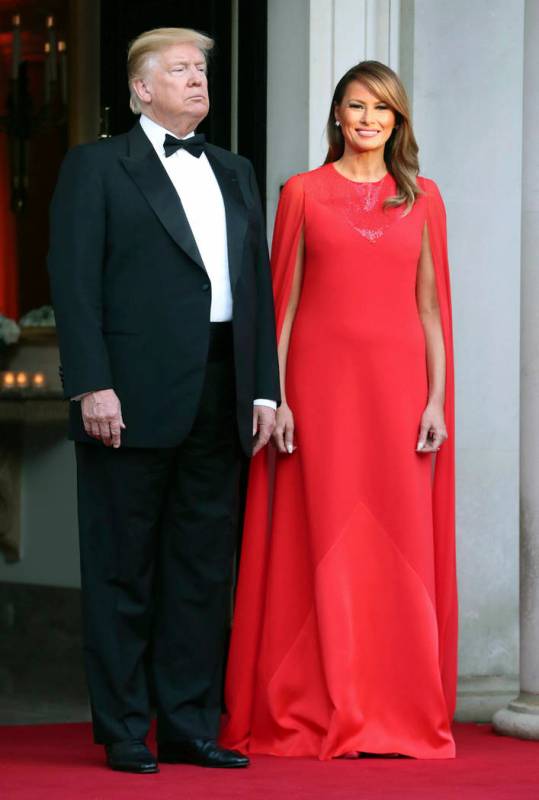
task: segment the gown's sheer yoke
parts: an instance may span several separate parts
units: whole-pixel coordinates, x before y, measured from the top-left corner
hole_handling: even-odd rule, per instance
[[[327,165],[332,168],[339,180],[328,182],[324,173],[314,178],[311,185],[317,197],[317,202],[327,205],[357,233],[374,245],[384,235],[391,225],[401,217],[403,212],[401,207],[383,207],[379,198],[386,187],[388,174],[378,181],[374,182],[358,182],[347,178],[332,165]]]

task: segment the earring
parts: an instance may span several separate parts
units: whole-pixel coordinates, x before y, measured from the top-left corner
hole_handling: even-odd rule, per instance
[[[337,120],[336,119],[334,123],[336,127],[340,127],[340,122]]]

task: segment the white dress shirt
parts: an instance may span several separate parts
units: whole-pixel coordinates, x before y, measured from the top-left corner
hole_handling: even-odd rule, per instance
[[[232,319],[233,305],[228,259],[228,253],[225,208],[219,185],[205,153],[198,158],[183,149],[179,149],[171,155],[165,157],[164,142],[166,134],[174,135],[146,116],[141,114],[140,124],[152,144],[164,167],[180,199],[210,281],[212,290],[211,295],[210,321],[215,322],[228,321]]]

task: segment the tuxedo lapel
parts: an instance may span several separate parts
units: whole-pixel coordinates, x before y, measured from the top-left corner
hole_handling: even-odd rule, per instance
[[[218,182],[223,198],[225,208],[229,270],[232,289],[233,289],[241,271],[242,257],[245,237],[248,221],[248,213],[238,183],[238,178],[235,171],[225,166],[209,144],[206,149],[206,154]]]
[[[151,143],[138,123],[128,134],[129,156],[121,158],[123,166],[143,194],[156,215],[173,240],[201,269],[206,270],[182,205],[177,193]]]

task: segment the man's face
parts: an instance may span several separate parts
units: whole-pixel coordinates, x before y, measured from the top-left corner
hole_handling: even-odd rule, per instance
[[[170,46],[154,56],[150,63],[147,75],[143,81],[147,96],[143,96],[144,101],[150,104],[151,114],[156,121],[168,128],[172,128],[171,121],[175,123],[174,128],[187,126],[191,131],[205,118],[209,110],[209,103],[205,56],[196,46],[189,44],[179,44]]]

